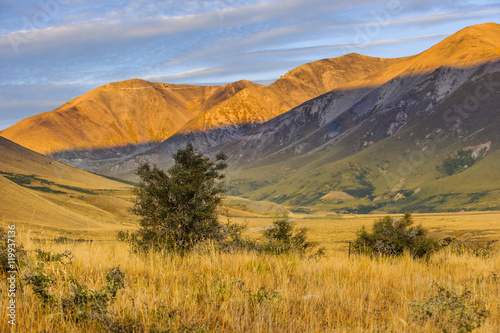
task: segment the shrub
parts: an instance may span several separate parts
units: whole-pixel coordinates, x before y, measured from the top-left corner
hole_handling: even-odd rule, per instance
[[[57,253],[47,252],[40,249],[35,249],[35,252],[37,256],[37,259],[44,262],[57,262],[65,265],[67,264],[71,264],[72,262],[73,257],[71,253],[71,251],[67,250],[61,253]]]
[[[110,269],[106,275],[106,285],[101,290],[97,291],[88,289],[86,286],[80,283],[74,278],[70,279],[70,284],[71,290],[69,294],[61,298],[61,303],[65,314],[72,316],[78,321],[79,320],[90,318],[96,319],[101,322],[107,322],[107,320],[103,320],[107,313],[107,307],[115,300],[118,290],[124,288],[125,284],[124,283],[125,274],[117,267]]]
[[[54,296],[49,293],[48,288],[54,284],[56,280],[50,276],[45,273],[39,266],[34,272],[25,274],[25,280],[27,285],[31,285],[33,291],[39,298],[43,306],[56,300]]]
[[[494,245],[498,240],[462,240],[455,238],[447,237],[442,240],[442,246],[449,248],[452,253],[460,255],[467,254],[480,258],[489,258],[493,256],[497,251]]]
[[[488,317],[489,313],[479,301],[475,299],[470,291],[464,291],[461,295],[452,290],[449,290],[436,284],[437,290],[437,294],[429,298],[422,302],[416,302],[411,304],[410,320],[419,325],[424,324],[429,321],[432,322],[433,328],[439,329],[443,332],[457,332],[461,333],[470,332],[475,329],[480,327]]]
[[[15,242],[9,242],[8,237],[8,233],[1,228],[0,229],[0,274],[4,274],[10,271],[15,271],[20,269],[23,262],[26,256],[26,252],[23,248],[22,244]],[[9,243],[10,245],[10,251],[9,248]]]
[[[40,300],[43,307],[48,307],[49,311],[57,308],[61,308],[65,316],[75,321],[79,321],[91,319],[98,321],[105,326],[112,320],[112,316],[108,312],[108,306],[114,302],[118,291],[124,287],[125,274],[121,271],[119,267],[115,267],[109,270],[106,275],[106,285],[99,290],[94,290],[90,289],[73,277],[65,280],[70,291],[60,296],[55,295],[51,292],[50,288],[56,284],[56,278],[46,273],[43,260],[31,271],[26,273],[24,277],[27,286],[31,286],[34,293]],[[47,254],[48,252],[41,251],[37,253],[40,257],[40,252]],[[49,261],[62,262],[58,259]]]
[[[141,217],[140,229],[132,234],[120,232],[118,238],[129,242],[137,251],[164,250],[183,252],[188,251],[195,245],[205,240],[221,240],[224,235],[224,230],[218,220],[218,209],[221,204],[225,190],[223,180],[226,176],[221,172],[227,167],[224,154],[218,154],[214,162],[196,151],[189,143],[185,149],[180,149],[172,155],[176,164],[165,172],[156,167],[146,163],[140,166],[136,173],[141,179],[139,186],[135,189],[136,199],[132,212]]]
[[[264,252],[272,254],[279,254],[296,253],[303,254],[315,247],[318,243],[307,241],[307,229],[305,228],[294,230],[294,225],[293,221],[289,220],[287,216],[283,216],[283,217],[275,219],[272,227],[263,231],[262,248]],[[320,248],[316,254],[321,256],[324,252],[324,249]]]
[[[415,258],[419,258],[426,257],[438,249],[438,242],[432,238],[427,237],[428,231],[421,226],[411,227],[414,222],[411,213],[407,212],[402,218],[394,218],[390,216],[384,217],[374,222],[372,229],[372,233],[367,232],[365,227],[358,231],[358,236],[353,245],[354,251],[359,254],[369,254],[390,256],[397,255],[402,255],[406,249]]]
[[[449,176],[462,171],[470,167],[474,164],[483,156],[486,151],[486,148],[482,148],[478,154],[474,155],[471,151],[467,150],[462,150],[457,152],[455,157],[449,157],[444,160],[442,165],[437,167],[437,170],[444,174]]]

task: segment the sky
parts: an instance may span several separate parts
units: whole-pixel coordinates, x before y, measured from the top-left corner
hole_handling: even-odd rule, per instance
[[[156,82],[198,84],[223,84],[243,79],[268,84],[299,65],[316,60],[341,56],[353,52],[376,57],[400,57],[420,53],[450,35],[467,26],[489,22],[500,23],[500,0],[341,0],[219,0],[205,1],[171,0],[158,1],[148,0],[26,0],[22,1],[0,0],[0,131],[29,116],[52,110],[96,87],[110,82],[139,78]]]

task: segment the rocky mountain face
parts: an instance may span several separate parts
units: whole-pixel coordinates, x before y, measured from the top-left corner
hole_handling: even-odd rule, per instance
[[[333,93],[311,101],[231,142],[217,149],[229,153],[232,169],[230,185],[232,195],[243,195],[254,200],[267,200],[290,206],[315,206],[348,211],[368,212],[379,209],[399,211],[403,210],[438,211],[469,209],[498,209],[500,180],[496,165],[500,162],[500,135],[497,130],[500,123],[500,60],[468,69],[441,68],[426,76],[412,77],[389,82],[367,94],[352,106],[338,113],[331,106],[338,106]],[[415,82],[393,100],[379,99],[388,90],[394,90],[396,86],[405,86],[406,80]],[[367,104],[372,105],[370,109],[361,107]]]

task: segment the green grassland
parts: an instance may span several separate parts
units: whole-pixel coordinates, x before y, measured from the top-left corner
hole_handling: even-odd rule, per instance
[[[329,211],[348,213],[391,212],[440,212],[470,210],[500,210],[500,152],[498,148],[499,136],[493,124],[464,142],[443,129],[441,141],[422,144],[440,124],[432,125],[422,121],[393,136],[387,138],[351,156],[346,156],[340,147],[342,143],[289,160],[267,164],[253,165],[245,169],[232,171],[228,182],[230,193],[254,200],[265,200],[278,203],[293,211],[299,210],[308,212]],[[488,143],[490,148],[484,151],[474,164],[460,169],[454,174],[449,175],[440,171],[445,160],[466,149]],[[343,200],[338,198],[328,199],[330,192],[341,192],[346,193]],[[471,154],[473,150],[465,150]],[[344,199],[349,196],[354,198]]]

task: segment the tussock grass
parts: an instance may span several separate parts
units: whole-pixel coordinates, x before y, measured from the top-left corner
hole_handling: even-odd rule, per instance
[[[40,243],[31,241],[26,233],[20,233],[18,238],[29,252],[31,261],[25,271],[37,264],[35,249],[40,248],[47,252],[59,253],[70,250],[73,263],[64,265],[57,262],[46,262],[43,267],[46,273],[57,279],[47,291],[57,298],[69,294],[68,281],[74,278],[91,290],[100,290],[106,286],[106,273],[117,265],[125,275],[125,287],[117,292],[115,301],[106,309],[106,318],[98,317],[77,321],[65,315],[58,305],[43,305],[28,285],[17,293],[17,327],[19,332],[177,332],[433,332],[439,332],[436,323],[446,319],[415,320],[414,305],[436,296],[436,285],[455,291],[459,295],[469,291],[472,300],[488,311],[488,316],[477,332],[500,332],[500,276],[500,256],[498,252],[488,258],[481,258],[467,254],[457,254],[447,250],[438,253],[427,260],[414,260],[408,255],[398,258],[381,258],[374,260],[364,256],[353,257],[335,256],[315,260],[293,256],[273,256],[250,253],[218,253],[210,246],[183,257],[164,253],[152,253],[146,256],[131,254],[126,244],[115,242]],[[6,319],[2,318],[0,329],[3,333],[10,331]],[[8,297],[2,291],[1,308],[7,307]]]

